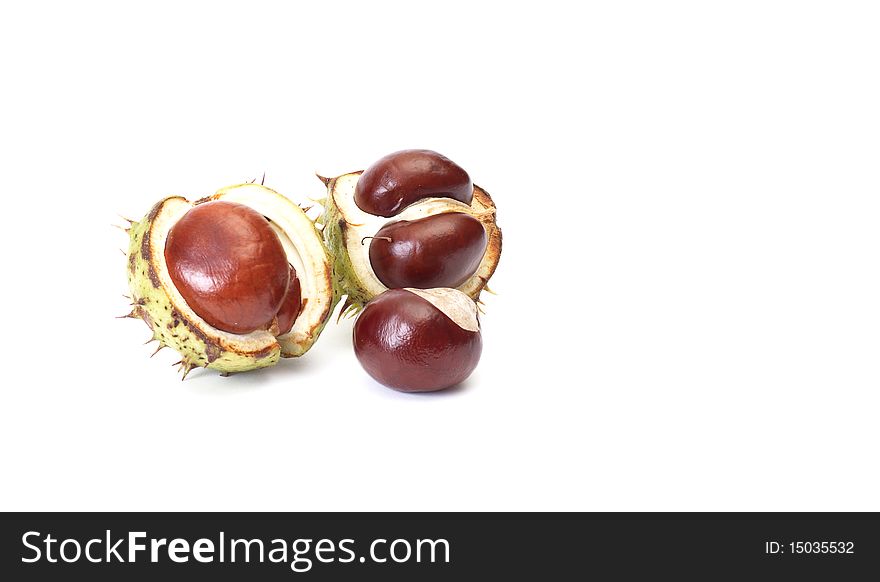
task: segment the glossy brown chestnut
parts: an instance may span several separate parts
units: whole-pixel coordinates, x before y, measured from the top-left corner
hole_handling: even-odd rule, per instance
[[[470,278],[478,268],[487,247],[488,239],[485,229],[480,221],[467,214],[454,212],[429,216],[415,221],[401,221],[390,224],[380,229],[370,242],[369,256],[371,265],[379,280],[388,288],[412,287],[424,289],[442,287],[456,288]]]
[[[289,283],[287,292],[280,308],[277,314],[278,334],[283,335],[289,332],[292,328],[294,323],[301,312],[303,307],[301,293],[301,285],[295,270],[291,264],[289,274]]]
[[[451,387],[465,380],[477,366],[482,350],[482,339],[478,327],[473,331],[463,328],[432,303],[413,292],[401,289],[393,289],[385,292],[367,304],[355,323],[353,334],[355,353],[363,368],[378,382],[395,389],[410,392],[436,391]]]
[[[271,326],[288,289],[290,267],[281,242],[263,215],[242,204],[222,201],[213,201],[194,206],[170,229],[164,251],[168,271],[174,284],[190,308],[214,328],[240,335]]]
[[[444,156],[431,150],[414,149],[395,152],[380,159],[361,174],[355,188],[354,199],[357,206],[362,210],[370,214],[386,217],[395,216],[407,206],[427,197],[445,197],[454,199],[470,205],[473,197],[473,184],[468,174],[459,166]]]

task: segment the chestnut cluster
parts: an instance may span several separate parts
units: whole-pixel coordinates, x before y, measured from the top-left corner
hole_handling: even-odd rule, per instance
[[[364,270],[371,270],[380,283],[388,289],[369,300],[357,319],[353,332],[355,352],[364,369],[378,382],[402,391],[434,391],[454,386],[468,377],[479,362],[482,344],[475,299],[457,289],[473,278],[486,258],[491,234],[496,242],[494,257],[490,257],[490,273],[494,269],[500,250],[500,231],[494,221],[494,212],[479,214],[473,207],[475,189],[467,172],[446,157],[429,150],[404,150],[384,157],[360,174],[353,190],[353,202],[359,211],[376,218],[372,228],[379,227],[374,234],[363,237],[362,243],[369,243]]]
[[[130,221],[127,268],[133,310],[126,316],[140,318],[152,329],[152,340],[179,351],[184,378],[193,367],[212,368],[226,374],[274,365],[281,357],[297,357],[307,352],[319,336],[340,297],[347,297],[340,315],[360,313],[353,330],[354,352],[365,370],[380,383],[399,390],[417,392],[441,390],[463,382],[477,366],[482,348],[477,303],[500,258],[501,232],[495,221],[495,205],[486,191],[473,184],[467,172],[447,158],[431,150],[406,150],[386,155],[366,170],[323,180],[328,189],[322,216],[314,220],[287,198],[261,184],[239,184],[192,202],[176,195],[159,201],[141,221]]]

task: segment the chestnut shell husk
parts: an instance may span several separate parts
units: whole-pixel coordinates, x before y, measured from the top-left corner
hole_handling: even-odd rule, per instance
[[[158,202],[142,220],[131,222],[128,231],[127,272],[132,308],[126,317],[142,319],[152,331],[151,341],[158,342],[157,352],[165,346],[180,352],[179,368],[185,377],[195,367],[214,369],[224,374],[242,372],[274,365],[283,357],[297,357],[307,352],[322,332],[339,298],[333,285],[332,262],[319,230],[301,208],[279,193],[260,184],[246,183],[223,188],[213,195],[193,202],[179,196],[168,197]],[[234,334],[214,328],[192,311],[172,282],[165,263],[164,246],[170,228],[193,206],[214,200],[224,200],[244,204],[263,214],[279,237],[300,278],[305,305],[290,332],[276,337],[271,330],[260,330],[245,334]]]
[[[318,221],[323,227],[324,239],[334,259],[333,268],[334,283],[340,295],[347,296],[339,317],[358,314],[368,302],[388,289],[374,273],[368,257],[369,245],[363,243],[365,237],[373,237],[383,226],[402,220],[415,220],[447,212],[461,212],[479,219],[486,230],[488,241],[486,251],[476,272],[457,288],[478,303],[483,290],[489,291],[487,284],[497,268],[502,248],[502,232],[496,221],[496,207],[488,192],[474,183],[474,197],[470,205],[448,198],[426,198],[412,204],[395,216],[389,218],[368,214],[358,208],[354,202],[355,187],[363,170],[329,178],[318,176],[327,188],[326,198],[317,201],[325,208]]]

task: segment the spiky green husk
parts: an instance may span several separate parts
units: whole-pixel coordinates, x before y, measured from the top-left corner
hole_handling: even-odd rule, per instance
[[[231,345],[201,328],[199,322],[193,320],[192,316],[175,306],[157,267],[157,250],[150,239],[156,236],[155,219],[163,210],[166,204],[176,201],[188,204],[183,198],[173,197],[159,202],[143,220],[131,223],[127,271],[133,310],[126,316],[143,319],[152,332],[152,339],[160,343],[158,349],[168,346],[181,354],[179,365],[184,378],[193,367],[206,367],[225,373],[240,372],[274,365],[279,359],[282,350],[276,341],[251,342],[247,347]]]
[[[333,258],[333,270],[334,288],[340,296],[344,294],[347,298],[340,311],[339,318],[356,315],[372,297],[366,290],[354,271],[349,254],[346,249],[345,234],[347,227],[347,223],[333,200],[333,196],[329,194],[326,198],[319,202],[323,205],[324,211],[319,220],[323,227],[324,240]],[[331,192],[336,178],[324,180],[329,192]]]
[[[371,283],[361,278],[353,264],[349,237],[362,238],[357,234],[353,234],[361,225],[350,223],[343,214],[336,197],[339,189],[347,191],[362,172],[355,172],[331,178],[318,176],[328,189],[326,198],[315,201],[323,205],[324,211],[318,222],[323,224],[324,239],[332,255],[334,283],[340,294],[346,295],[346,300],[340,312],[339,318],[359,313],[370,300],[386,289],[378,280]],[[487,284],[497,267],[501,252],[502,242],[501,230],[495,221],[495,206],[489,193],[475,185],[473,202],[468,212],[483,223],[489,238],[486,253],[478,271],[457,289],[473,299],[480,306],[480,294],[484,289],[489,292]],[[445,211],[463,211],[459,202],[445,202],[440,199],[422,201],[418,206],[433,205]],[[362,275],[369,277],[372,269],[367,264],[365,273],[362,267]],[[337,189],[337,183],[340,179],[344,185]],[[402,219],[404,214],[389,220]],[[378,228],[367,234],[375,234]]]

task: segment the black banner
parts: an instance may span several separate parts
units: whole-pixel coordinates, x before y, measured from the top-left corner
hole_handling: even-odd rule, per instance
[[[181,580],[210,575],[212,580],[343,580],[363,577],[390,580],[448,580],[455,576],[489,575],[491,579],[580,579],[599,574],[623,578],[652,573],[663,577],[709,579],[734,575],[757,579],[773,576],[845,580],[859,574],[880,572],[880,524],[877,514],[679,513],[442,513],[303,513],[271,514],[215,513],[103,513],[81,514],[15,513],[2,515],[2,578],[6,580],[117,580],[144,579]]]

